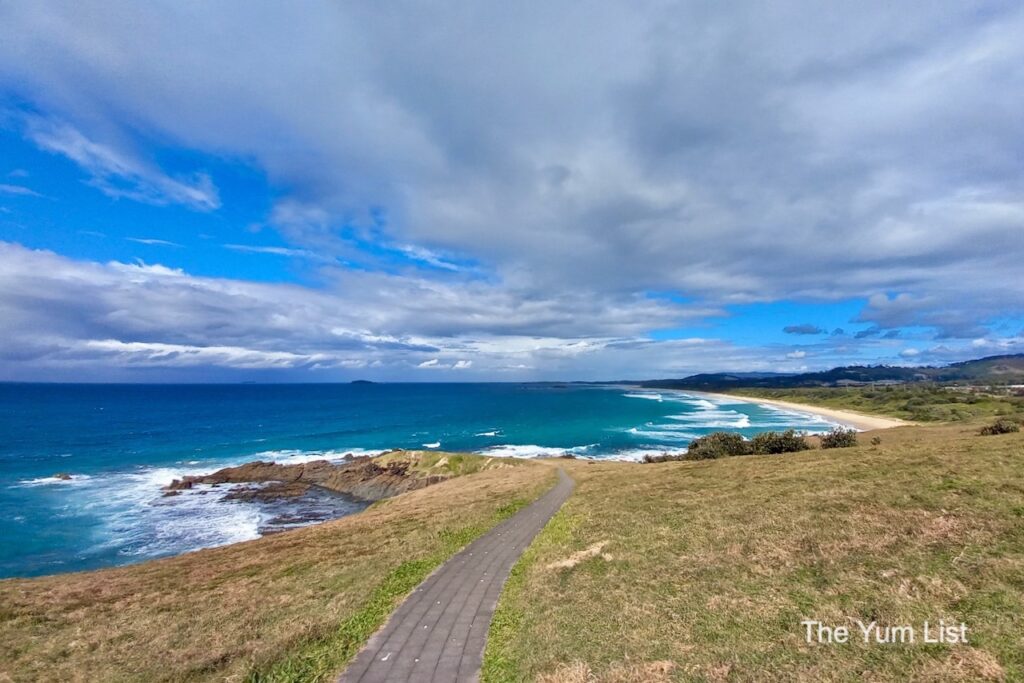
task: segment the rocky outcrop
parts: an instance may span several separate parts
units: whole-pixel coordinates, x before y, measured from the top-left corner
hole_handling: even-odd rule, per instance
[[[443,481],[448,477],[440,474],[430,475],[417,471],[410,471],[408,462],[392,460],[380,463],[369,457],[357,457],[338,464],[323,460],[287,465],[263,461],[255,461],[240,466],[225,468],[208,475],[187,476],[173,481],[164,489],[169,494],[191,489],[197,484],[216,485],[229,483],[262,484],[267,485],[241,488],[231,491],[225,498],[246,500],[283,498],[301,496],[314,486],[350,495],[363,500],[376,501]]]

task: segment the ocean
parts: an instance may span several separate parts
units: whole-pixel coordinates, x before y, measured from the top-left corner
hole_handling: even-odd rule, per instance
[[[325,495],[304,501],[301,513],[255,501],[223,501],[223,490],[198,490],[163,498],[161,487],[184,474],[198,474],[258,459],[290,463],[355,454],[374,454],[392,448],[470,451],[506,457],[531,457],[571,453],[579,457],[639,460],[644,454],[683,450],[692,438],[717,430],[734,431],[749,436],[761,431],[794,428],[812,433],[826,431],[833,425],[819,417],[754,404],[671,392],[576,384],[352,384],[322,385],[114,385],[0,384],[0,525],[0,577],[31,576],[116,566],[254,538],[265,532],[289,528],[288,519],[300,518],[303,524],[359,511],[366,505],[344,496]]]

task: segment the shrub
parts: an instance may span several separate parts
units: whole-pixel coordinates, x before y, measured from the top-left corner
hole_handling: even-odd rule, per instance
[[[757,435],[752,439],[750,445],[753,452],[759,454],[775,454],[808,450],[810,446],[803,437],[791,429],[784,432],[764,432]]]
[[[713,459],[730,456],[746,455],[752,452],[750,442],[745,441],[741,435],[727,432],[715,432],[693,440],[690,444],[684,459],[691,460]]]
[[[871,445],[873,446],[877,446],[881,444],[882,442],[881,438],[878,436],[876,436],[871,439]]]
[[[982,427],[978,434],[983,435],[995,435],[1019,432],[1021,428],[1017,423],[1007,419],[1000,419],[992,424]]]
[[[840,427],[836,427],[828,433],[821,436],[821,449],[853,447],[857,445],[856,431],[853,429],[848,429]]]

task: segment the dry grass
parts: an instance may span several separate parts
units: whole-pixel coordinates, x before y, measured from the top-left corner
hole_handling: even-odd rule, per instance
[[[137,680],[152,681],[279,679],[296,678],[279,665],[321,643],[329,644],[328,658],[315,662],[320,673],[306,666],[297,678],[306,679],[339,665],[333,652],[351,651],[352,643],[334,646],[340,624],[356,622],[355,634],[371,630],[377,614],[366,610],[370,600],[389,609],[393,598],[380,585],[387,577],[412,578],[440,561],[456,545],[481,532],[553,483],[553,468],[538,464],[503,468],[486,467],[473,476],[456,479],[378,503],[360,514],[312,527],[239,544],[123,568],[0,583],[0,680],[103,681]]]
[[[856,448],[649,465],[564,463],[578,483],[576,492],[515,567],[493,623],[485,663],[485,681],[549,681],[662,680],[653,676],[623,674],[644,663],[671,662],[664,680],[1024,680],[1024,434],[976,437],[977,424],[898,428],[879,433],[883,443],[872,446],[869,432]],[[854,619],[886,625],[921,624],[925,619],[967,623],[970,645],[807,645],[800,622],[805,617],[855,628]],[[569,557],[580,558],[571,568],[548,569]],[[586,551],[599,543],[611,560]]]

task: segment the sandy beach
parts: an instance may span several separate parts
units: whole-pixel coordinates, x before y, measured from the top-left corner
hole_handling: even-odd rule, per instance
[[[914,423],[896,418],[871,415],[850,411],[772,399],[749,397],[732,394],[725,394],[708,392],[686,391],[692,394],[759,404],[763,404],[818,415],[861,431],[877,430],[909,425]]]

